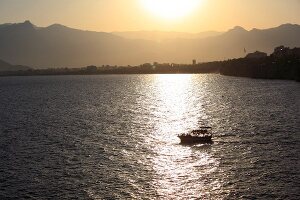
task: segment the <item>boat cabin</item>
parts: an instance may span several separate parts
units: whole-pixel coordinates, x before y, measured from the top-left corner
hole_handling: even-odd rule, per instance
[[[196,143],[212,143],[212,128],[210,127],[200,127],[200,129],[194,130],[191,131],[191,132],[178,135],[181,141],[181,143],[187,144]]]

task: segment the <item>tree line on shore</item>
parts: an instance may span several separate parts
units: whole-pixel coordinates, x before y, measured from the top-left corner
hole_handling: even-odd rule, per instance
[[[249,54],[244,58],[232,59],[224,61],[217,61],[204,63],[182,64],[174,64],[164,63],[166,64],[155,63],[151,64],[147,63],[137,66],[104,66],[100,67],[94,66],[89,66],[82,68],[60,68],[38,69],[34,69],[15,71],[10,71],[0,72],[0,76],[20,76],[43,75],[82,75],[105,74],[162,74],[185,73],[219,73],[223,75],[244,77],[268,79],[278,79],[295,80],[300,81],[300,48],[291,49],[281,46],[274,49],[274,53],[268,56],[260,52]]]

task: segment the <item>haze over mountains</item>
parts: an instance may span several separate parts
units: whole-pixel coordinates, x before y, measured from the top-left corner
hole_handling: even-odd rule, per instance
[[[222,32],[213,31],[209,31],[198,33],[175,32],[156,31],[130,31],[126,32],[112,32],[113,34],[129,39],[139,39],[156,41],[157,42],[161,42],[166,40],[175,39],[199,39],[208,37],[215,36],[222,34]]]
[[[210,32],[195,34],[168,32],[119,32],[109,33],[77,30],[62,25],[56,24],[44,28],[38,27],[27,21],[23,23],[0,25],[0,59],[4,60],[10,63],[31,66],[37,68],[60,67],[81,67],[89,65],[137,65],[148,62],[191,63],[192,59],[197,59],[198,62],[202,62],[241,57],[245,56],[244,47],[249,53],[257,50],[271,53],[276,46],[283,45],[290,47],[300,47],[300,25],[286,24],[277,27],[263,30],[255,29],[248,31],[240,27],[236,27],[224,33]]]
[[[26,70],[30,69],[30,67],[19,65],[12,65],[2,60],[0,60],[0,72],[3,71],[13,71]]]

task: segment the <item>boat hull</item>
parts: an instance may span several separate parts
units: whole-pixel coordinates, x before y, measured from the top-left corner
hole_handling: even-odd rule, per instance
[[[178,136],[180,139],[181,140],[181,144],[193,144],[197,143],[204,144],[209,144],[213,143],[212,138],[211,136],[203,137],[194,136],[188,135],[184,135],[186,136]]]

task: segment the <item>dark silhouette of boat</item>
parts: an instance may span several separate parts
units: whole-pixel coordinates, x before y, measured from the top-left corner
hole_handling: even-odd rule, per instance
[[[188,133],[184,133],[177,136],[180,138],[181,142],[181,144],[191,144],[198,143],[205,144],[209,144],[213,143],[212,138],[212,128],[210,127],[200,127],[200,129],[194,130]]]

